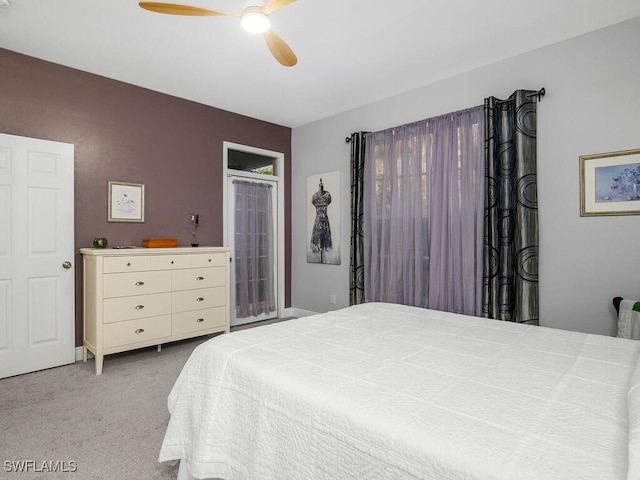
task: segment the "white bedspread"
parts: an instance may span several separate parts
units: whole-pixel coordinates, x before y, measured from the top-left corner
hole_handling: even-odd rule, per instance
[[[193,478],[217,477],[226,480],[263,480],[422,479],[445,480],[480,479],[627,479],[628,462],[628,388],[640,351],[638,341],[509,323],[390,304],[373,303],[219,336],[198,347],[186,364],[169,397],[170,421],[158,460],[183,460]],[[640,436],[640,405],[629,405],[636,423],[631,429]],[[635,388],[634,403],[640,404],[640,387]]]

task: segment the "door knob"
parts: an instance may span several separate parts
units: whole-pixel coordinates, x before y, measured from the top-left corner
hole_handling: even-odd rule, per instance
[[[72,266],[71,262],[67,261],[65,261],[62,265],[64,269],[70,269]]]

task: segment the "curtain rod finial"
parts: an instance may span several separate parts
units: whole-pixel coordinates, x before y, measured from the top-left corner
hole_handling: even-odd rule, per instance
[[[544,87],[542,87],[539,91],[538,101],[540,102],[542,97],[544,96],[546,92]]]
[[[345,141],[346,143],[350,143],[351,141],[351,137],[345,137]]]

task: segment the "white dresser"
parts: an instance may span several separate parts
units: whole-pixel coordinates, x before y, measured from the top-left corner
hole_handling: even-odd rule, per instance
[[[83,256],[84,288],[84,326],[83,361],[87,360],[88,350],[95,354],[97,375],[101,375],[104,355],[155,345],[192,337],[220,332],[229,333],[229,249],[221,247],[174,248],[97,249],[87,248],[79,249]]]

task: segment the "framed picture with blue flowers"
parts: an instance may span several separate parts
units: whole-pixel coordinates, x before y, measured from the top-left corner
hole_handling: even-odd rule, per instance
[[[122,182],[116,181],[108,181],[108,222],[133,222],[144,223],[144,184]]]
[[[640,214],[640,149],[580,156],[580,192],[581,216],[620,215],[633,215]]]

